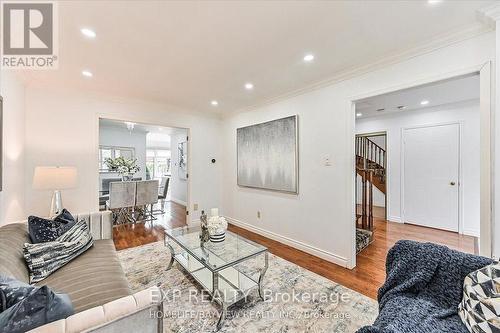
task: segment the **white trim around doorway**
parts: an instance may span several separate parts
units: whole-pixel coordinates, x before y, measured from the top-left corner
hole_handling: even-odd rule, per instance
[[[185,203],[186,209],[188,213],[186,216],[186,223],[190,225],[192,213],[190,212],[191,202],[191,197],[192,189],[191,191],[192,167],[192,162],[191,141],[191,130],[189,127],[185,127],[173,124],[164,123],[156,121],[153,123],[150,121],[142,119],[138,117],[120,116],[104,113],[96,114],[94,132],[93,138],[95,139],[94,146],[94,154],[96,163],[94,179],[96,192],[94,193],[98,193],[99,187],[99,119],[106,119],[125,122],[132,122],[138,124],[155,125],[161,127],[167,127],[181,129],[186,129],[188,138],[187,142],[188,160],[188,165],[187,192],[187,200]],[[98,196],[96,195],[96,204],[98,206]],[[96,211],[100,208],[97,206]]]
[[[491,173],[492,169],[491,149],[492,145],[491,113],[492,111],[491,91],[492,87],[491,74],[491,60],[478,65],[410,82],[403,83],[395,86],[386,87],[376,91],[372,91],[350,97],[348,101],[347,109],[350,113],[347,119],[348,133],[351,144],[349,150],[351,161],[350,163],[352,172],[349,183],[349,191],[351,191],[351,253],[348,268],[352,268],[356,267],[356,211],[355,190],[356,182],[355,137],[356,133],[355,126],[355,103],[359,100],[380,95],[444,80],[456,78],[457,77],[479,73],[480,77],[480,189],[481,202],[480,213],[480,228],[479,249],[480,255],[491,257],[492,253],[492,187],[491,183],[492,177]]]

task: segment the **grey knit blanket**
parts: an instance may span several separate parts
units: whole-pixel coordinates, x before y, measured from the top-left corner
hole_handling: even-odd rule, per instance
[[[462,299],[464,278],[470,273],[491,263],[491,259],[455,251],[440,245],[429,243],[422,243],[406,240],[400,240],[388,253],[386,264],[387,279],[378,292],[379,310],[379,315],[373,325],[361,329],[356,333],[469,333],[466,327],[458,316],[458,306]]]
[[[24,243],[24,256],[30,272],[30,283],[36,283],[46,278],[52,273],[83,253],[93,245],[93,239],[91,234],[85,221],[82,220],[78,222],[69,230],[54,241],[34,244],[28,243]]]

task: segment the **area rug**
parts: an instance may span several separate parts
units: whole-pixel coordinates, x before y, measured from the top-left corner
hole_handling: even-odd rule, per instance
[[[246,299],[229,308],[228,316],[220,332],[263,332],[270,333],[279,332],[283,333],[308,332],[355,332],[358,328],[373,323],[378,313],[377,302],[367,297],[269,253],[269,267],[263,282],[265,301],[260,298],[257,290],[251,291]],[[197,283],[176,263],[170,270],[166,271],[170,258],[170,253],[161,241],[142,246],[119,251],[118,254],[132,290],[138,291],[151,286],[158,285],[163,289],[166,297],[164,304],[164,332],[194,333],[199,332],[214,332],[221,307],[208,299]],[[263,258],[257,258],[249,262],[245,262],[245,272],[258,274],[258,268],[263,266]]]
[[[356,253],[358,254],[369,245],[370,245],[373,240],[372,237],[373,232],[370,231],[357,228],[356,231]]]

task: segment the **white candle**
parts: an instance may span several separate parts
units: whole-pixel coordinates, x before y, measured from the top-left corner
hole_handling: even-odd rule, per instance
[[[211,216],[219,216],[218,208],[212,208],[211,211]]]

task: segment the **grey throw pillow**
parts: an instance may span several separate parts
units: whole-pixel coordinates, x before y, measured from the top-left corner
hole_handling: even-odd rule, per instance
[[[54,293],[51,289],[46,286],[40,287],[35,287],[9,277],[4,276],[0,276],[0,294],[4,295],[7,307],[4,311],[0,312],[0,331],[14,333],[27,331],[54,321],[66,318],[74,313],[73,307],[70,299],[68,295]]]

